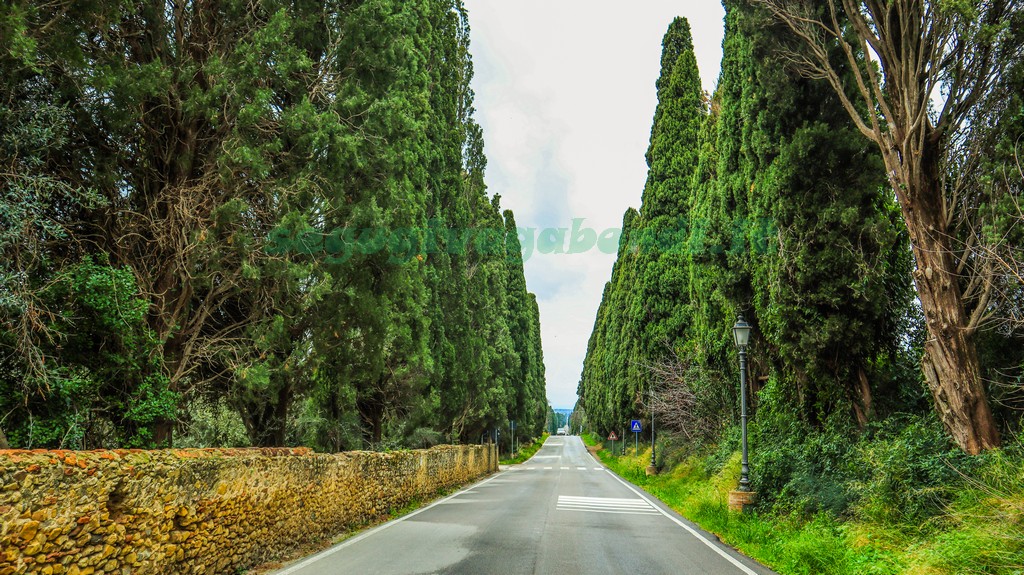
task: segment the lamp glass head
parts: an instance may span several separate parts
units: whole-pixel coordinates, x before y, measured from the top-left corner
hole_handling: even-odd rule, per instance
[[[737,320],[733,328],[733,331],[736,345],[740,348],[744,348],[748,345],[752,326],[746,322],[742,315],[740,315]]]

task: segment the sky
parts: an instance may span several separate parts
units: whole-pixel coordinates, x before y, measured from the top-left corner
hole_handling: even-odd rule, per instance
[[[573,408],[586,349],[605,283],[609,280],[615,256],[612,240],[628,207],[638,208],[647,172],[645,159],[656,102],[655,83],[660,72],[661,41],[674,16],[687,17],[693,31],[695,50],[704,88],[712,92],[719,73],[724,12],[718,0],[646,0],[627,4],[596,0],[465,0],[471,27],[471,49],[475,67],[476,119],[483,129],[488,162],[486,181],[491,194],[500,194],[503,208],[511,208],[524,235],[540,241],[524,254],[527,286],[538,297],[549,402],[556,408]],[[588,229],[597,236],[610,229],[605,240],[588,249]],[[548,229],[566,228],[563,253],[558,253],[558,232],[542,233]],[[578,228],[576,250],[570,243],[574,221]]]

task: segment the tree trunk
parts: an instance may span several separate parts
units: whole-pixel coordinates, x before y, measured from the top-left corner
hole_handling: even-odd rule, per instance
[[[373,393],[373,397],[366,397],[357,399],[357,409],[364,425],[363,430],[363,439],[375,447],[379,445],[382,440],[384,405]]]
[[[4,432],[2,428],[0,428],[0,450],[4,450],[10,448],[8,441]]]
[[[284,385],[279,391],[275,409],[274,418],[272,422],[272,443],[271,447],[285,447],[287,436],[287,430],[288,412],[292,398],[292,390],[291,385]]]
[[[873,416],[873,401],[869,381],[866,373],[863,367],[859,367],[857,371],[858,385],[852,402],[855,416],[859,427],[862,431],[867,425]]]
[[[161,418],[155,423],[154,430],[154,435],[155,447],[159,449],[166,448],[171,448],[173,445],[173,433],[175,422],[171,419]]]
[[[928,158],[921,158],[918,164],[916,194],[912,196],[903,190],[898,191],[902,212],[909,231],[916,264],[914,279],[926,321],[929,336],[925,346],[922,367],[927,384],[932,393],[937,411],[946,430],[966,453],[973,454],[999,446],[1000,438],[980,375],[979,358],[964,304],[944,215],[941,189],[935,176],[938,172],[936,162],[934,168]],[[936,155],[926,150],[925,156]]]
[[[285,447],[287,426],[287,415],[292,399],[291,387],[286,384],[280,387],[273,402],[264,397],[249,401],[241,402],[238,407],[247,431],[250,442],[254,447]]]

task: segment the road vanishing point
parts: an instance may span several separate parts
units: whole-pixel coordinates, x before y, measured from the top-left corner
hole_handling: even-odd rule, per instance
[[[579,436],[551,436],[537,454],[525,464],[508,467],[486,479],[419,510],[352,537],[327,550],[277,571],[274,575],[338,575],[347,574],[404,575],[419,574],[513,575],[522,574],[581,575],[605,574],[628,575],[712,574],[717,575],[768,575],[774,572],[722,543],[645,492],[619,478],[589,455]]]

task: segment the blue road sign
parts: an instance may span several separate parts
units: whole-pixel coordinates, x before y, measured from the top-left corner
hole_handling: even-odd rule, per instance
[[[632,432],[637,433],[642,432],[642,425],[640,420],[631,420],[631,425],[630,427]]]

